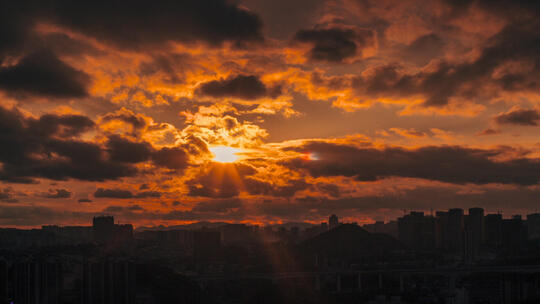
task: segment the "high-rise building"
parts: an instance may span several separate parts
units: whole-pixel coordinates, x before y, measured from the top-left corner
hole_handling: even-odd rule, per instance
[[[101,243],[106,243],[110,241],[113,237],[115,232],[114,221],[114,216],[99,216],[93,218],[93,225],[94,241]]]
[[[465,253],[470,261],[475,260],[479,255],[481,246],[484,244],[485,240],[484,215],[484,208],[470,208],[468,215],[465,222],[465,230],[464,237]]]
[[[536,213],[532,214],[527,214],[527,219],[528,239],[540,239],[540,213]]]
[[[326,222],[321,222],[321,230],[324,231],[328,230],[328,223]]]
[[[522,219],[520,215],[515,215],[510,219],[503,219],[501,225],[501,244],[504,249],[508,252],[513,254],[518,253],[521,248],[523,243],[526,239],[526,229],[523,223]]]
[[[463,248],[463,242],[464,220],[464,214],[463,209],[457,208],[448,210],[448,222],[447,226],[448,238],[447,242],[448,246],[448,250],[452,252],[462,252]]]
[[[338,226],[339,225],[339,221],[338,217],[334,214],[332,214],[329,218],[329,223],[328,221],[329,227],[329,229],[332,229]]]
[[[446,211],[437,211],[436,214],[436,230],[435,234],[436,242],[436,248],[440,250],[446,250],[448,246],[448,238],[449,240],[447,227],[448,225],[448,212]]]
[[[470,208],[469,211],[467,222],[468,229],[472,231],[475,243],[481,244],[485,242],[485,232],[484,213],[484,209],[476,207],[477,208]]]
[[[130,224],[114,224],[114,216],[99,216],[93,218],[93,228],[94,240],[99,243],[119,243],[127,241],[133,239],[133,226]]]
[[[8,303],[8,264],[6,260],[0,259],[0,303]]]
[[[433,250],[435,247],[435,219],[430,216],[424,216],[424,212],[414,212],[414,211],[398,219],[398,236],[399,240],[414,250]]]
[[[502,214],[487,214],[485,217],[485,241],[486,245],[492,248],[496,248],[500,247],[501,243],[502,223]]]

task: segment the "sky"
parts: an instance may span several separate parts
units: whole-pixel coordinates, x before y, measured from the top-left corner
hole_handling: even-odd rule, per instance
[[[540,1],[466,0],[293,0],[106,1],[28,0],[16,1],[0,0],[0,227],[35,227],[48,224],[72,225],[89,224],[93,215],[112,214],[117,221],[141,226],[182,224],[197,221],[219,221],[261,224],[295,221],[322,222],[333,212],[346,221],[362,223],[393,219],[407,211],[483,207],[488,213],[501,212],[506,216],[537,212],[540,199]]]

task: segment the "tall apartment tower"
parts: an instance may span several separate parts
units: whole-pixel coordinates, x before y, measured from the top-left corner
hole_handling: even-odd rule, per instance
[[[436,244],[436,248],[440,250],[446,250],[448,246],[448,228],[447,230],[448,222],[448,212],[446,211],[437,211],[435,216],[436,222],[436,229],[435,234]]]
[[[448,211],[448,224],[447,228],[448,234],[448,250],[452,252],[462,252],[463,248],[463,242],[464,220],[464,214],[463,209],[455,208]]]
[[[106,243],[110,241],[114,237],[115,233],[114,217],[110,216],[99,216],[93,218],[93,225],[94,241],[101,243]]]
[[[485,217],[485,239],[486,245],[491,246],[489,247],[497,248],[501,246],[502,224],[503,219],[501,214],[487,214]]]
[[[540,239],[540,213],[536,213],[532,214],[528,214],[526,219],[527,223],[528,233],[528,239]]]
[[[339,221],[338,217],[334,214],[332,214],[329,218],[329,229],[332,229],[338,226],[339,225]]]
[[[469,262],[473,261],[479,256],[480,250],[482,246],[485,242],[485,233],[484,212],[484,208],[470,208],[465,223],[464,242],[465,248],[465,255]]]

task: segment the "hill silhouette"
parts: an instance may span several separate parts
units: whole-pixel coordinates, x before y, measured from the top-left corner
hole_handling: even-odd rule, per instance
[[[385,234],[370,233],[357,225],[353,224],[342,224],[337,227],[305,241],[300,244],[301,250],[313,254],[317,254],[331,258],[342,258],[353,259],[361,257],[384,254],[393,251],[405,248],[403,244],[393,237]]]

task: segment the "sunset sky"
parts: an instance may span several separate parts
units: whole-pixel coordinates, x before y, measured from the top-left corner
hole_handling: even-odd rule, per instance
[[[47,224],[89,224],[93,215],[109,213],[121,222],[142,225],[170,225],[201,221],[218,221],[259,223],[297,221],[321,222],[333,213],[348,221],[367,222],[393,219],[408,210],[484,207],[488,213],[503,210],[504,214],[540,212],[540,1],[451,0],[260,0],[136,1],[0,0],[0,226],[32,227]]]

